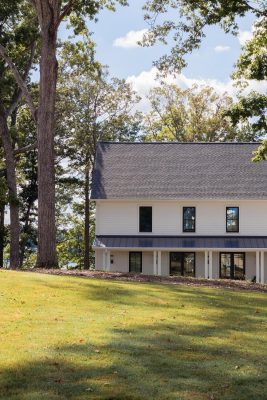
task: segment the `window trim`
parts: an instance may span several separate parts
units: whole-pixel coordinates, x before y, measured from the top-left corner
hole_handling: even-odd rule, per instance
[[[226,206],[226,233],[239,233],[239,225],[240,215],[240,211],[239,206]],[[238,212],[237,225],[237,230],[233,231],[234,230],[228,230],[227,225],[227,220],[228,222],[227,215],[227,210],[233,208],[237,208]]]
[[[129,254],[129,273],[133,272],[134,273],[142,273],[143,269],[143,265],[142,258],[143,258],[142,253],[141,251],[130,251]],[[132,271],[131,270],[131,264],[130,262],[131,258],[131,254],[134,254],[132,253],[137,253],[141,255],[141,265],[140,272]]]
[[[246,278],[246,252],[235,252],[223,251],[219,253],[219,278],[221,279],[225,279],[240,280],[245,280]],[[224,277],[222,278],[221,269],[222,264],[221,259],[221,255],[224,254],[230,254],[231,256],[231,265],[235,254],[240,254],[244,255],[244,275],[243,279],[239,279],[231,278]]]
[[[153,231],[153,207],[149,205],[139,205],[138,208],[139,227],[139,233],[152,233]],[[141,220],[140,209],[143,208],[151,208],[151,230],[149,231],[141,231]]]
[[[189,277],[190,278],[191,276],[184,275],[184,255],[187,254],[194,254],[194,274],[193,276],[195,279],[196,275],[196,252],[190,251],[183,251],[185,252],[177,251],[172,251],[170,252],[169,253],[169,275],[172,276],[178,276],[176,275],[171,275],[171,254],[173,253],[177,253],[182,254],[182,271],[181,276]]]
[[[196,231],[196,207],[194,206],[183,206],[182,212],[183,214],[183,232],[186,233],[195,233]],[[194,228],[193,230],[187,229],[185,229],[185,220],[184,213],[185,209],[187,209],[188,208],[193,208],[194,210],[194,218],[195,216],[194,223]]]

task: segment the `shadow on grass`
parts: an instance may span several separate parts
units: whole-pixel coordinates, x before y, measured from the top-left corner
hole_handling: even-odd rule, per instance
[[[248,321],[246,329],[240,337],[240,342],[236,342],[234,337],[226,341],[235,322],[229,322],[230,315],[226,312],[224,318],[213,316],[207,325],[191,325],[176,322],[174,318],[159,323],[143,325],[130,329],[119,328],[110,330],[111,338],[108,342],[96,347],[90,341],[66,346],[60,346],[49,350],[49,355],[45,358],[18,365],[14,368],[2,370],[0,374],[1,391],[0,399],[16,400],[63,399],[135,400],[139,399],[214,400],[266,400],[267,376],[266,336],[262,343],[252,336],[248,340],[246,332],[254,330],[256,334],[260,334],[261,329],[255,321]]]
[[[63,399],[78,400],[90,399],[99,400],[267,400],[267,296],[262,294],[194,287],[176,286],[155,284],[143,285],[132,283],[81,280],[69,281],[64,278],[62,284],[38,278],[38,284],[49,288],[47,295],[51,295],[56,291],[62,302],[61,306],[64,311],[67,306],[66,299],[83,304],[83,310],[96,302],[98,312],[105,316],[103,325],[108,321],[105,335],[98,341],[102,344],[97,346],[87,338],[81,343],[77,337],[77,343],[66,346],[49,347],[49,336],[47,340],[47,347],[42,358],[31,360],[0,371],[0,400],[59,400]],[[117,319],[111,320],[107,305],[115,304],[114,314]],[[132,321],[139,313],[145,316],[147,322],[141,323],[139,319]],[[131,311],[122,317],[118,318],[124,310]],[[75,293],[72,298],[66,297],[66,289],[67,295]],[[102,334],[100,326],[98,333]]]

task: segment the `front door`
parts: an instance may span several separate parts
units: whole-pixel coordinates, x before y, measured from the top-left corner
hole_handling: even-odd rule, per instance
[[[244,279],[245,277],[245,253],[220,253],[220,278],[227,279]]]
[[[175,252],[171,252],[170,255],[170,275],[186,276],[190,276],[194,277],[195,275],[195,253]]]

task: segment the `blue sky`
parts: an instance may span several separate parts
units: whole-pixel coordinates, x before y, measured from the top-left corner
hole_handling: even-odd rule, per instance
[[[158,45],[150,48],[132,47],[132,40],[139,32],[148,27],[143,17],[144,13],[142,9],[145,0],[129,0],[130,5],[126,7],[119,6],[115,13],[105,10],[101,11],[97,23],[89,21],[88,28],[93,34],[93,38],[96,44],[96,58],[104,64],[109,66],[111,76],[127,79],[142,98],[138,108],[144,111],[149,107],[146,96],[151,88],[157,84],[155,80],[156,72],[152,67],[154,61],[170,50],[170,46]],[[175,80],[170,77],[169,82],[175,82],[183,88],[190,87],[193,83],[212,86],[220,93],[227,92],[234,96],[237,90],[233,86],[230,76],[233,71],[234,65],[241,51],[241,42],[250,37],[253,21],[253,15],[247,15],[246,17],[238,20],[240,32],[239,37],[224,33],[222,29],[214,26],[206,29],[206,37],[203,41],[200,49],[187,56],[188,65]],[[58,33],[61,38],[66,38],[68,33],[63,25]],[[256,90],[263,90],[255,81],[250,87]]]
[[[100,13],[99,20],[95,25],[91,20],[88,24],[89,29],[94,32],[93,36],[97,46],[97,58],[103,63],[109,65],[111,74],[120,78],[126,78],[132,75],[137,75],[144,71],[150,70],[152,66],[152,62],[169,50],[169,46],[157,46],[150,48],[135,48],[115,47],[113,44],[116,39],[124,36],[130,31],[138,31],[147,28],[147,25],[143,18],[143,13],[142,6],[145,0],[129,0],[130,7],[119,7],[115,13],[105,10]],[[240,53],[240,42],[237,37],[230,34],[225,34],[219,27],[212,27],[206,30],[207,37],[203,41],[201,49],[196,51],[188,57],[188,67],[182,71],[187,77],[192,78],[217,79],[222,81],[226,81],[232,72],[234,63]],[[249,16],[239,20],[240,31],[250,31],[253,20],[253,16]],[[224,46],[220,51],[215,51],[216,46]],[[65,36],[66,32],[61,29],[61,36]]]

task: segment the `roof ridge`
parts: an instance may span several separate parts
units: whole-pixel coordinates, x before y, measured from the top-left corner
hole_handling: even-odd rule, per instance
[[[218,144],[223,145],[259,145],[263,142],[229,142],[231,141],[225,142],[180,142],[176,141],[164,142],[137,142],[117,141],[119,142],[113,141],[106,141],[102,140],[104,141],[99,141],[96,143],[100,144],[104,143],[105,144],[136,144],[134,145],[141,144],[184,144],[197,145],[195,144],[204,145],[213,145]]]

